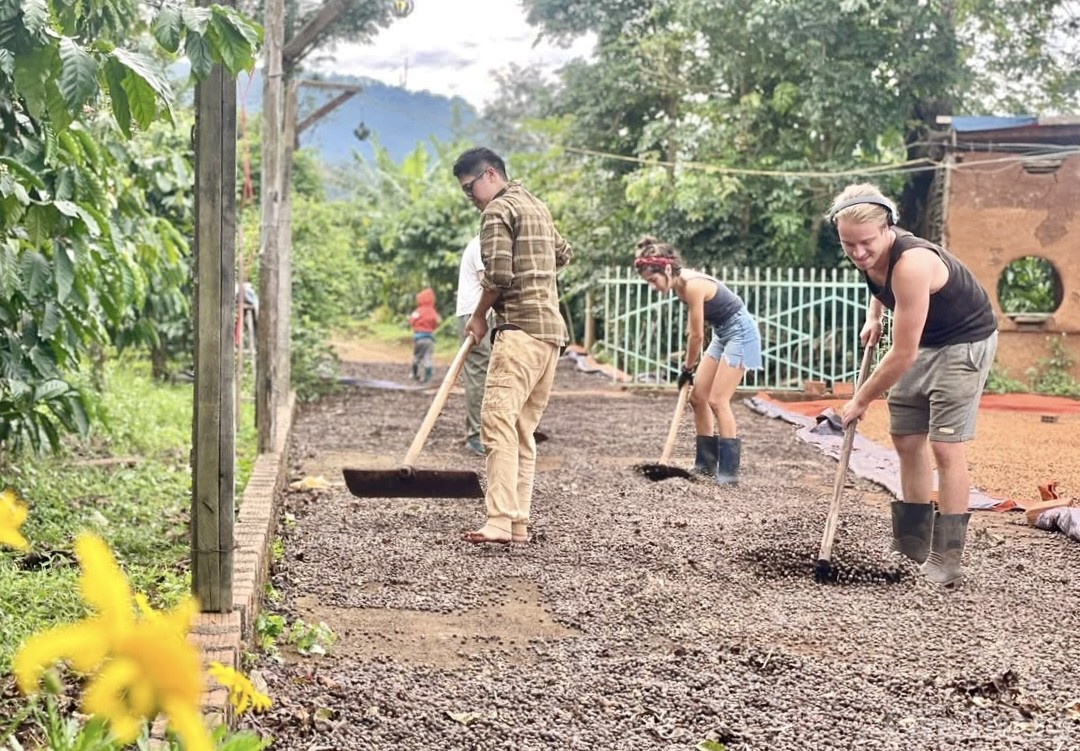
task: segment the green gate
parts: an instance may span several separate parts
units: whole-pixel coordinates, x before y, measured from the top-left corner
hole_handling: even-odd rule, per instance
[[[726,268],[710,272],[741,297],[758,323],[764,355],[763,370],[746,374],[743,387],[775,391],[802,390],[805,381],[843,382],[856,380],[860,359],[859,331],[865,319],[868,292],[860,274],[854,269],[828,269]],[[663,383],[675,380],[682,364],[686,333],[685,307],[673,294],[656,294],[632,268],[606,268],[598,281],[603,303],[601,326],[602,336],[596,343],[596,352],[639,383]],[[706,347],[711,335],[706,331]]]

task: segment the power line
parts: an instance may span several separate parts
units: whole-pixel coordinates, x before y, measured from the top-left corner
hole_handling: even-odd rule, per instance
[[[970,162],[952,163],[922,158],[891,164],[836,170],[766,170],[732,167],[696,161],[673,161],[630,156],[574,147],[563,147],[564,151],[583,155],[656,167],[694,169],[719,174],[791,178],[798,179],[830,179],[869,175],[911,174],[920,172],[944,170],[962,171],[976,169],[985,165],[1019,162],[1045,162],[1050,154],[1019,154]],[[1053,151],[1052,157],[1061,158],[1080,153],[1080,147],[1072,147]]]

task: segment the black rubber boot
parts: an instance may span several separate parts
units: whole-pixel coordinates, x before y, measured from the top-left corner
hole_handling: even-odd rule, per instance
[[[718,438],[718,466],[715,475],[715,479],[718,484],[737,484],[737,478],[741,456],[741,438]]]
[[[970,513],[961,514],[938,514],[934,522],[931,547],[927,560],[921,567],[921,571],[928,580],[937,584],[946,585],[954,583],[962,577],[961,560],[966,540],[966,535]]]
[[[718,450],[717,439],[715,435],[709,436],[697,435],[696,440],[695,462],[692,472],[702,475],[711,476],[715,474],[718,466]]]
[[[926,561],[930,550],[935,513],[932,503],[910,503],[897,501],[891,503],[891,509],[893,536],[891,550],[902,554],[920,564]]]
[[[430,382],[432,378],[433,368],[431,367],[424,367],[424,374],[422,383],[426,383]]]
[[[411,367],[411,376],[410,376],[412,380],[419,380],[418,369],[418,364],[414,362]]]

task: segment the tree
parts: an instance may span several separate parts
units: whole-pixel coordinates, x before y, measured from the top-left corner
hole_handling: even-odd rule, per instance
[[[165,268],[185,246],[170,222],[147,213],[140,187],[131,180],[126,162],[112,147],[171,112],[169,83],[158,61],[138,49],[139,33],[151,28],[165,54],[184,52],[196,77],[218,60],[232,71],[251,67],[260,32],[229,7],[193,8],[167,3],[148,26],[133,1],[113,0],[90,4],[45,0],[22,3],[4,0],[0,9],[0,233],[0,451],[58,446],[62,432],[85,432],[89,425],[89,397],[71,378],[90,347],[108,342],[109,330],[124,326],[132,309],[143,305],[154,272]]]
[[[1060,60],[1075,59],[1054,50],[1054,23],[1071,5],[1065,0],[1042,0],[1033,4],[986,0],[933,0],[908,5],[826,0],[732,0],[721,4],[707,0],[607,1],[525,0],[531,19],[543,33],[562,40],[590,30],[598,35],[596,58],[567,66],[549,114],[570,119],[563,144],[571,148],[614,154],[623,159],[586,158],[588,172],[607,174],[615,186],[603,193],[628,208],[633,225],[675,242],[698,262],[835,263],[841,255],[820,221],[830,195],[844,183],[871,175],[889,192],[900,193],[908,176],[901,171],[889,178],[881,169],[927,155],[923,146],[937,114],[983,108],[992,103],[977,96],[986,82],[1010,74],[1040,83],[1058,102],[1075,89],[1075,72]],[[925,201],[926,183],[904,197],[909,219]],[[979,67],[979,55],[988,49],[1009,51],[988,68]],[[1027,98],[1034,109],[1051,100],[1038,95]],[[864,169],[830,178],[827,173]],[[632,160],[667,163],[660,168]]]

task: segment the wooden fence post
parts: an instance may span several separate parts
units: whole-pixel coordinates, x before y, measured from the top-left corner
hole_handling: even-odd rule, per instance
[[[193,429],[191,530],[192,589],[204,612],[229,612],[232,602],[235,448],[235,363],[233,341],[236,301],[235,245],[236,157],[236,80],[218,63],[207,78],[196,86],[195,189],[196,230],[195,235],[195,371]]]

